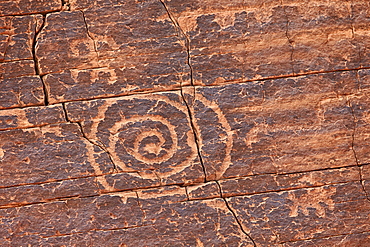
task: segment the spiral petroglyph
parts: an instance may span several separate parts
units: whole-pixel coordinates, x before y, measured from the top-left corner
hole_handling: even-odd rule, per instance
[[[110,130],[112,136],[111,141],[109,146],[111,147],[116,146],[115,154],[124,151],[120,149],[123,149],[130,155],[140,162],[150,165],[167,161],[173,156],[177,149],[178,141],[174,126],[166,119],[160,116],[134,116],[128,119],[123,119],[115,124]]]
[[[370,247],[370,0],[297,0],[293,1],[249,0],[220,1],[216,0],[0,0],[0,246],[135,246],[278,246],[282,247],[315,246]]]
[[[178,93],[161,93],[142,96],[137,95],[117,98],[90,101],[89,103],[75,103],[67,104],[67,108],[77,117],[72,121],[82,121],[87,137],[106,150],[115,166],[117,173],[138,174],[146,179],[159,179],[161,184],[186,183],[194,183],[194,181],[204,181],[204,176],[209,180],[221,178],[231,163],[230,155],[233,143],[232,138],[233,132],[222,111],[215,102],[198,94],[194,99],[194,104],[186,106],[182,94]],[[113,191],[116,181],[98,181],[106,190]],[[207,117],[198,117],[198,108],[206,109],[205,113]],[[95,172],[100,175],[101,171],[95,167]],[[202,165],[198,151],[198,147],[203,161]],[[76,111],[83,108],[83,112]],[[192,112],[189,117],[189,108]],[[199,137],[196,142],[195,136]],[[85,116],[85,112],[90,112]]]
[[[137,172],[147,174],[151,172],[156,174],[161,180],[182,172],[186,169],[195,165],[197,159],[197,153],[193,131],[190,124],[187,109],[181,98],[178,94],[173,93],[164,95],[159,94],[144,97],[136,96],[123,97],[119,99],[114,99],[94,102],[99,105],[96,109],[97,113],[87,131],[92,139],[102,144],[110,154],[119,172]],[[196,164],[198,166],[197,171],[201,171],[201,164]]]

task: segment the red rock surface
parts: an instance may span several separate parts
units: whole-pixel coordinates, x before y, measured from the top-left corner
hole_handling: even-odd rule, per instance
[[[352,246],[370,246],[370,69],[369,38],[370,4],[363,0],[342,1],[300,0],[264,1],[168,0],[91,0],[41,1],[0,1],[0,246]]]

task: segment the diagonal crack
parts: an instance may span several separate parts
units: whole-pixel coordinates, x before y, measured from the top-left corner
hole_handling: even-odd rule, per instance
[[[204,164],[203,158],[201,154],[200,140],[198,134],[197,130],[195,126],[195,122],[193,114],[189,105],[184,95],[182,88],[181,89],[181,95],[185,103],[186,107],[187,108],[190,121],[190,123],[193,133],[198,155],[200,163],[201,164],[204,175],[204,182],[208,182],[206,168]]]
[[[357,154],[354,147],[356,130],[357,125],[357,121],[355,113],[351,102],[348,99],[347,103],[351,111],[351,112],[353,119],[353,129],[352,136],[351,149],[352,149],[356,164],[358,168],[359,173],[360,181],[359,181],[361,185],[365,195],[368,201],[369,200],[370,202],[370,198],[367,192],[365,187],[364,182],[362,171],[362,166],[359,162],[357,155]]]
[[[69,119],[67,111],[65,105],[65,103],[62,103],[64,114],[67,122],[71,123],[75,123],[78,125],[83,137],[84,138],[93,145],[98,147],[104,151],[108,156],[110,160],[113,165],[113,168],[116,173],[118,173],[117,165],[115,163],[113,157],[107,148],[102,143],[98,141],[94,141],[87,137],[87,136],[83,129],[81,122],[73,122]]]
[[[45,106],[49,105],[49,94],[45,83],[43,79],[43,77],[40,73],[40,66],[39,61],[36,55],[36,50],[37,42],[39,35],[44,27],[46,22],[46,14],[41,15],[43,16],[42,23],[38,31],[37,28],[37,23],[35,26],[35,31],[34,29],[35,34],[32,43],[32,54],[34,63],[35,73],[40,79],[42,83],[44,95],[44,104]]]
[[[180,90],[181,96],[185,104],[187,109],[191,127],[193,132],[195,142],[199,159],[203,170],[204,176],[204,182],[207,182],[207,174],[203,159],[201,154],[200,139],[195,123],[195,117],[191,109],[193,106],[195,99],[195,87],[193,77],[193,69],[191,64],[190,47],[190,40],[189,38],[184,31],[180,26],[177,20],[173,17],[164,1],[160,0],[161,3],[164,7],[169,17],[175,27],[179,32],[185,39],[185,43],[187,52],[187,64],[190,70],[190,85],[193,90],[193,95],[191,104],[188,103],[188,101],[185,96],[182,83],[180,81]]]
[[[179,30],[182,35],[185,39],[185,43],[187,54],[187,65],[189,66],[190,72],[190,81],[192,86],[194,86],[193,73],[193,69],[191,64],[190,47],[190,39],[186,34],[185,32],[181,27],[178,22],[175,18],[170,12],[169,9],[164,1],[165,0],[160,0],[161,3],[164,7],[170,19],[177,30]]]
[[[84,131],[83,128],[82,124],[80,122],[76,122],[79,127],[83,137],[92,144],[98,147],[104,151],[108,156],[110,160],[113,165],[113,168],[116,173],[118,173],[117,165],[115,163],[111,154],[103,144],[97,141],[95,142],[87,137],[87,136]]]
[[[95,52],[97,57],[97,61],[99,61],[99,54],[97,50],[96,43],[94,39],[90,33],[86,19],[85,14],[81,9],[80,11],[82,14],[83,19],[85,26],[88,37],[92,40],[94,49]]]
[[[242,224],[238,218],[236,214],[232,208],[230,206],[228,202],[224,196],[222,190],[221,186],[217,180],[215,181],[219,189],[219,192],[226,205],[226,206],[231,213],[235,219],[241,230],[252,242],[254,246],[255,247],[257,246],[255,242],[251,237],[245,230]]]

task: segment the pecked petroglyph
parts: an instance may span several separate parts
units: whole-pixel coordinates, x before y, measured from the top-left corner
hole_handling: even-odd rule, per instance
[[[168,121],[164,118],[160,116],[152,116],[135,116],[116,122],[114,126],[110,129],[111,139],[110,145],[108,146],[114,148],[118,141],[121,144],[126,141],[118,136],[125,130],[130,130],[130,125],[134,127],[136,122],[144,125],[140,131],[136,134],[131,147],[125,147],[126,151],[140,161],[147,164],[161,163],[171,158],[176,151],[178,144],[177,136],[175,131],[175,127]],[[158,140],[154,142],[150,142],[141,147],[143,141],[151,137],[156,137]],[[158,127],[159,124],[166,128],[165,131],[168,132],[165,138],[163,133],[159,131],[155,127]],[[154,124],[154,128],[149,126],[145,126],[146,122],[149,125]],[[166,144],[171,147],[168,148],[162,147]],[[111,150],[116,154],[118,150]],[[120,168],[124,170],[124,166]],[[115,155],[118,159],[117,155]]]
[[[129,96],[116,99],[100,100],[91,102],[97,102],[97,106],[91,111],[96,113],[92,119],[83,119],[82,123],[86,136],[93,142],[105,148],[109,153],[119,172],[154,172],[162,180],[183,172],[193,166],[201,166],[194,163],[198,157],[190,123],[188,121],[187,108],[181,101],[177,94],[154,94],[149,96]],[[71,111],[71,118],[74,119],[75,114]],[[69,103],[66,108],[72,107],[73,103]],[[92,103],[87,107],[91,107],[96,103]],[[104,187],[108,189],[106,180]],[[96,170],[97,174],[101,171]],[[165,115],[164,112],[170,113]]]
[[[300,211],[302,213],[307,217],[313,208],[315,214],[319,217],[326,217],[326,210],[334,210],[334,206],[335,204],[332,198],[336,193],[336,188],[321,188],[323,187],[315,189],[309,189],[307,193],[297,197],[294,193],[289,193],[287,198],[292,201],[292,205],[288,206],[291,210],[289,216],[292,217],[297,217]]]
[[[369,131],[369,90],[370,86],[369,48],[370,4],[368,0],[294,1],[144,0],[36,0],[0,1],[0,116],[0,243],[5,246],[52,246],[56,245],[101,246],[370,246],[369,201],[370,156]]]
[[[233,142],[233,132],[229,124],[222,111],[219,107],[215,102],[211,101],[199,94],[197,94],[195,98],[195,105],[204,104],[212,113],[217,119],[217,122],[212,124],[217,124],[221,126],[221,128],[217,128],[217,132],[215,135],[215,141],[222,145],[222,150],[216,150],[224,155],[219,165],[212,164],[214,170],[207,174],[208,178],[212,180],[221,178],[224,173],[231,164],[231,154]],[[203,134],[206,134],[202,131],[203,127],[199,120],[195,117],[195,126],[200,137],[199,140],[199,144],[201,148],[201,154],[208,155],[212,155],[212,153],[207,154],[207,143],[203,141],[204,139]],[[206,165],[206,172],[208,167]]]

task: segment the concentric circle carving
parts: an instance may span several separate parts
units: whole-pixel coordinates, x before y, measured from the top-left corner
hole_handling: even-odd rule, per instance
[[[116,123],[110,130],[113,135],[111,146],[115,145],[117,149],[116,153],[121,152],[120,148],[124,148],[126,152],[132,156],[137,160],[147,164],[151,164],[162,163],[172,158],[178,147],[178,140],[175,128],[168,120],[161,116],[151,115],[153,116],[135,116],[128,119],[124,119],[121,121]]]
[[[186,106],[182,103],[182,99],[176,94],[170,94],[174,99],[161,95],[154,95],[143,97],[138,96],[126,97],[119,100],[112,100],[99,108],[101,120],[99,123],[92,124],[92,129],[93,135],[103,143],[111,155],[116,165],[121,171],[132,172],[138,172],[146,170],[152,170],[162,177],[167,177],[173,174],[180,172],[193,163],[197,156],[197,152],[194,137],[193,131],[190,124]]]

